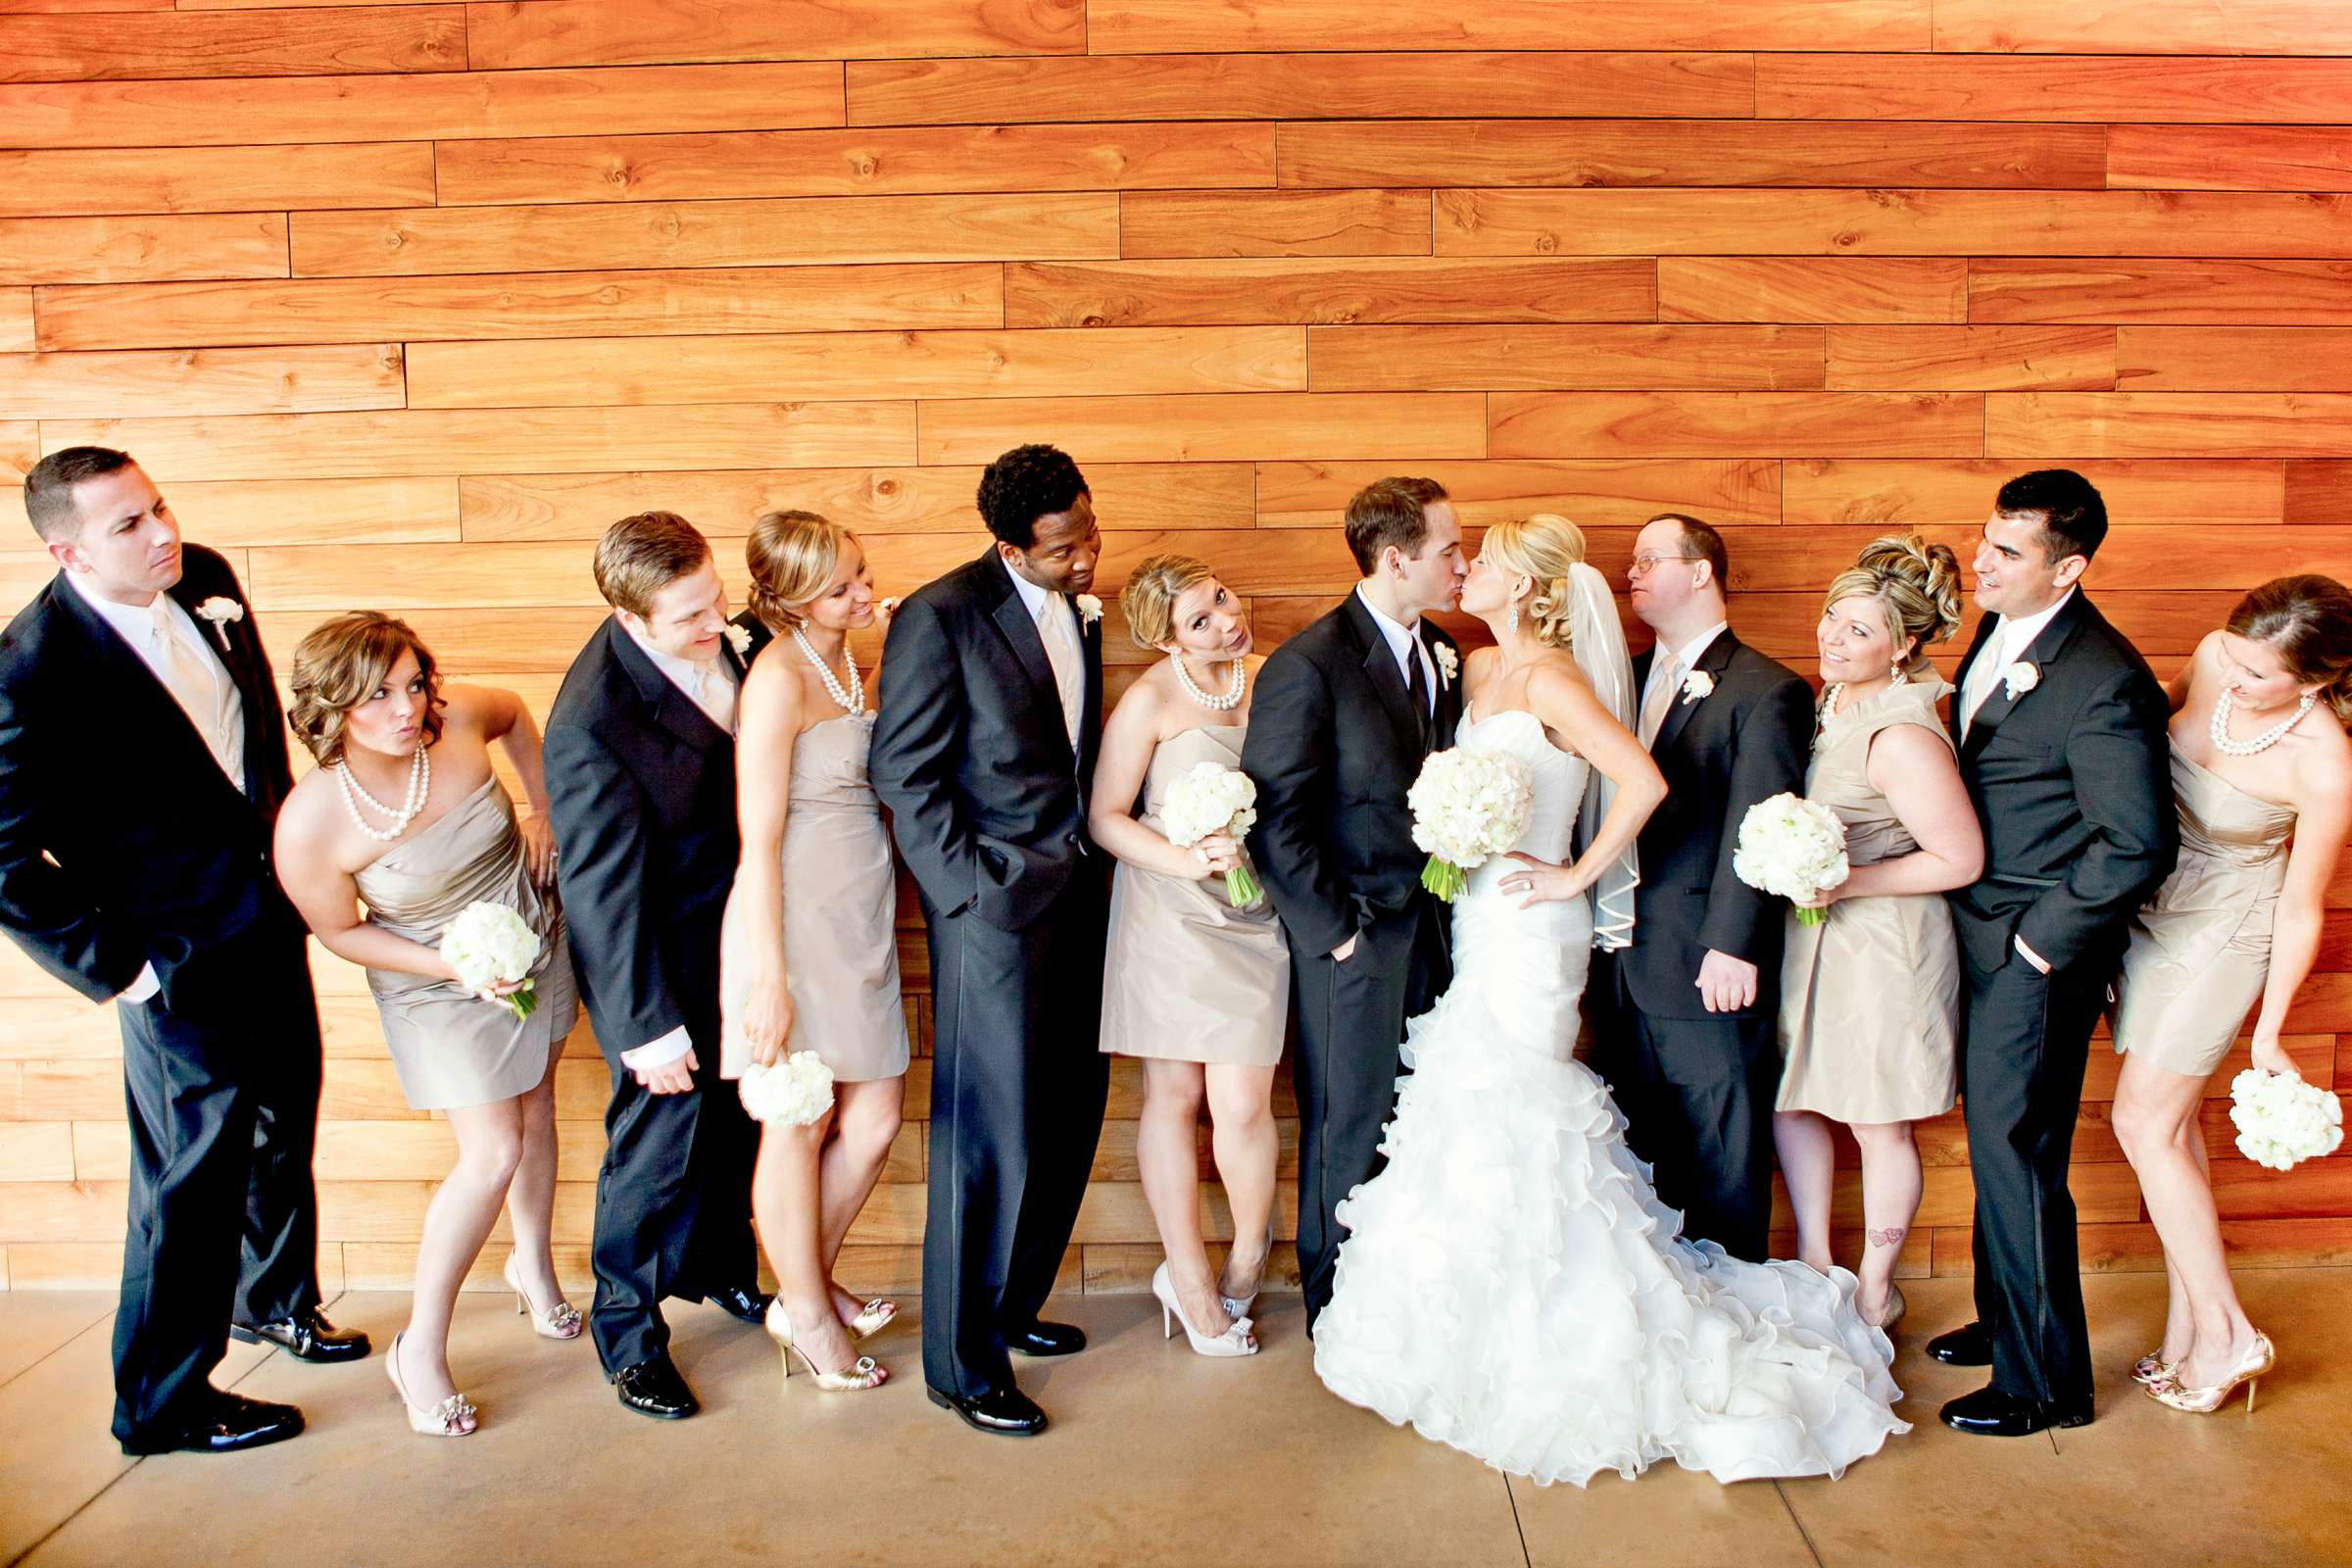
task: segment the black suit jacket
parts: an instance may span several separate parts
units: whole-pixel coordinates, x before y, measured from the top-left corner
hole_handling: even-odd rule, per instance
[[[1358,593],[1350,591],[1340,605],[1284,642],[1266,661],[1256,681],[1242,766],[1257,785],[1257,821],[1248,845],[1298,953],[1329,954],[1382,915],[1404,911],[1418,894],[1426,855],[1413,846],[1407,794],[1425,760],[1399,663]],[[1425,615],[1419,631],[1432,650],[1448,649],[1458,673],[1439,679],[1433,751],[1452,746],[1462,705],[1458,650],[1448,635]]]
[[[208,973],[202,958],[259,924],[299,923],[275,882],[270,857],[273,822],[292,782],[283,710],[253,619],[198,625],[235,681],[243,706],[245,793],[229,782],[183,710],[131,647],[61,578],[48,584],[0,634],[0,924],[44,969],[94,1002],[112,999],[153,962],[167,1005],[184,1010],[190,988]],[[192,543],[183,548],[183,576],[170,595],[189,612],[209,597],[247,601],[225,559]],[[234,992],[237,976],[222,972],[221,994]]]
[[[2022,661],[2035,667],[2036,683],[2012,699],[2004,683],[1993,688],[1962,740],[1962,695],[1954,695],[1949,723],[1986,846],[1985,872],[1978,883],[1948,895],[1965,951],[1979,970],[1995,970],[2008,960],[2013,937],[2020,937],[2054,969],[2117,960],[2126,938],[2126,921],[2175,868],[2180,825],[2170,780],[2168,698],[2140,656],[2079,590],[2026,649]],[[1998,619],[1984,616],[1958,676],[1963,694],[1971,669],[1989,647]]]
[[[1694,984],[1704,954],[1711,949],[1758,965],[1763,974],[1754,1010],[1774,1008],[1786,905],[1739,880],[1732,865],[1740,826],[1751,806],[1783,791],[1802,793],[1813,721],[1813,691],[1796,673],[1742,643],[1728,627],[1709,644],[1694,665],[1714,680],[1714,690],[1696,701],[1675,696],[1652,742],[1651,754],[1669,787],[1666,799],[1647,820],[1638,839],[1641,881],[1633,945],[1616,956],[1634,1000],[1644,1012],[1670,1018],[1710,1017]],[[1645,685],[1655,650],[1635,661],[1635,693]]]
[[[1012,930],[1028,925],[1047,909],[1094,852],[1087,830],[1087,800],[1102,734],[1102,632],[1100,619],[1079,626],[1086,684],[1078,742],[1073,749],[1041,634],[994,547],[987,554],[921,588],[900,606],[889,631],[869,770],[876,793],[891,811],[897,843],[928,906],[944,915],[970,909],[990,924]]]
[[[571,664],[548,718],[543,748],[553,824],[559,843],[559,882],[579,983],[600,1045],[611,1062],[683,1025],[706,1062],[714,1064],[718,1023],[719,928],[739,858],[734,740],[658,669],[615,618],[608,617]],[[741,680],[745,668],[724,642],[720,654]]]

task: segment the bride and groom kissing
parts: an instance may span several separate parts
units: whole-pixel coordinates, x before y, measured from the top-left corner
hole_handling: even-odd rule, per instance
[[[1900,1431],[1888,1340],[1857,1311],[1853,1275],[1762,1259],[1769,1205],[1772,1015],[1758,1008],[1757,967],[1776,964],[1780,911],[1741,886],[1728,910],[1712,906],[1726,833],[1752,800],[1802,786],[1811,694],[1794,674],[1740,644],[1706,604],[1679,609],[1704,635],[1663,645],[1641,694],[1612,600],[1574,524],[1550,514],[1494,525],[1466,563],[1455,509],[1434,480],[1391,478],[1350,501],[1344,526],[1362,580],[1339,607],[1284,643],[1265,662],[1242,764],[1258,786],[1258,823],[1248,841],[1291,945],[1299,1115],[1299,1264],[1318,1375],[1340,1396],[1514,1473],[1582,1485],[1603,1469],[1630,1477],[1661,1456],[1731,1479],[1838,1473]],[[1504,754],[1526,767],[1535,798],[1518,849],[1478,868],[1450,906],[1423,890],[1406,794],[1429,755],[1450,747]],[[1609,954],[1596,1047],[1640,1093],[1641,1137],[1683,1214],[1661,1199],[1605,1083],[1571,1055],[1595,949]],[[1635,581],[1713,532],[1670,514],[1643,531]],[[1428,614],[1458,607],[1489,624],[1496,645],[1466,657]],[[1696,961],[1701,1005],[1651,996],[1659,969]],[[1637,862],[1669,890],[1634,918]],[[1720,611],[1720,568],[1699,586]]]

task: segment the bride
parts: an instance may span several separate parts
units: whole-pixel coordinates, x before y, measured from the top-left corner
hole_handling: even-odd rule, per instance
[[[1315,1371],[1337,1395],[1517,1475],[1583,1486],[1603,1469],[1631,1478],[1662,1456],[1727,1480],[1838,1473],[1909,1426],[1891,1413],[1890,1343],[1856,1314],[1854,1276],[1785,1261],[1751,1265],[1679,1237],[1680,1216],[1659,1203],[1603,1082],[1571,1056],[1592,946],[1623,947],[1632,927],[1635,836],[1666,787],[1630,730],[1632,672],[1615,608],[1574,523],[1548,514],[1489,529],[1461,601],[1493,628],[1498,646],[1469,656],[1459,746],[1519,758],[1534,780],[1534,808],[1517,852],[1478,868],[1452,908],[1453,983],[1433,1008],[1408,1024],[1401,1095],[1386,1135],[1387,1167],[1344,1200],[1335,1295],[1314,1330]]]

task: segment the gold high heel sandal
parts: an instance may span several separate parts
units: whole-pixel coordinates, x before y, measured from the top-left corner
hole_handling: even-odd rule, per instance
[[[2191,1413],[2214,1413],[2229,1399],[2241,1382],[2247,1389],[2246,1410],[2250,1414],[2254,1406],[2259,1378],[2272,1370],[2277,1360],[2275,1347],[2265,1334],[2257,1332],[2247,1352],[2224,1382],[2209,1388],[2193,1389],[2173,1382],[2147,1389],[2151,1396],[2173,1408]]]
[[[895,1301],[877,1297],[866,1301],[855,1317],[845,1325],[854,1342],[861,1342],[872,1337],[893,1320],[898,1310]]]
[[[795,1344],[789,1317],[780,1298],[771,1298],[765,1319],[766,1330],[780,1347],[785,1386],[789,1388],[794,1356],[798,1354],[821,1392],[861,1392],[880,1387],[889,1375],[870,1355],[860,1355],[846,1372],[834,1372],[821,1369]]]
[[[2175,1379],[2180,1363],[2178,1359],[2163,1358],[2160,1348],[2138,1358],[2130,1371],[2132,1378],[2144,1387],[2152,1388],[2172,1383]]]
[[[534,1332],[540,1337],[553,1340],[567,1341],[578,1338],[582,1330],[583,1316],[568,1300],[560,1298],[554,1307],[543,1314],[533,1307],[516,1276],[514,1255],[511,1252],[502,1271],[505,1282],[514,1293],[518,1315],[529,1315]]]
[[[1907,1312],[1907,1301],[1898,1285],[1890,1282],[1879,1320],[1873,1325],[1883,1333],[1891,1334]]]

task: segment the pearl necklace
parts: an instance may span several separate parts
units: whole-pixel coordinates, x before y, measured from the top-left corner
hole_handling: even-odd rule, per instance
[[[1228,711],[1238,708],[1246,693],[1247,673],[1245,658],[1236,658],[1232,662],[1232,670],[1227,690],[1214,698],[1206,693],[1193,680],[1181,655],[1171,655],[1175,678],[1181,688],[1192,700],[1211,710]]]
[[[2241,757],[2255,755],[2270,749],[2285,736],[2315,705],[2316,694],[2306,692],[2290,715],[2249,740],[2239,741],[2230,739],[2229,733],[2230,716],[2235,705],[2230,692],[2225,687],[2218,697],[2209,725],[2209,735],[2216,749],[2223,754]]]
[[[430,786],[430,766],[426,746],[419,744],[414,756],[408,791],[402,807],[397,809],[378,801],[357,782],[346,760],[338,760],[334,770],[339,781],[346,809],[354,826],[372,841],[389,842],[397,840],[423,808]],[[393,823],[390,831],[380,831],[368,826],[358,808],[363,802]]]
[[[844,644],[844,661],[848,675],[847,688],[820,657],[798,625],[791,628],[791,635],[802,652],[818,672],[828,693],[837,704],[850,713],[858,714],[864,711],[862,680],[854,658],[849,657]]]

